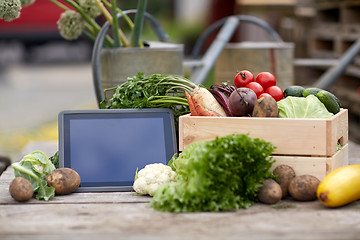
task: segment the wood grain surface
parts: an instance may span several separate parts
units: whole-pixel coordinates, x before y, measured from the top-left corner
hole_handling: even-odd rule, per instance
[[[206,212],[180,214],[156,211],[147,205],[151,198],[146,196],[136,196],[130,192],[78,193],[56,197],[47,202],[34,199],[24,203],[18,203],[11,198],[8,189],[10,183],[14,176],[13,170],[10,166],[0,177],[0,240],[23,239],[29,240],[36,239],[82,239],[86,240],[99,239],[103,240],[112,239],[168,239],[172,240],[189,239],[203,240],[222,239],[300,239],[304,240],[311,239],[360,239],[360,200],[341,208],[335,209],[326,208],[317,201],[307,202],[296,202],[288,198],[274,205],[268,205],[257,203],[250,208],[233,211],[216,213]],[[351,155],[351,163],[360,163],[359,155]],[[350,145],[350,152],[358,150],[357,145]]]

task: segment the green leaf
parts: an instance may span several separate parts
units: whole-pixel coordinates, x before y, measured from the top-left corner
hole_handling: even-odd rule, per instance
[[[53,165],[56,167],[54,168],[59,168],[59,152],[57,151],[53,156],[48,159],[53,163]]]

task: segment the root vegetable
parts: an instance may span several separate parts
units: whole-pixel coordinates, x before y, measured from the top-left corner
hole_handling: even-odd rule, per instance
[[[274,204],[281,200],[282,196],[282,191],[280,186],[275,180],[271,179],[267,179],[263,182],[263,186],[259,188],[258,193],[258,198],[260,202],[267,204]]]
[[[252,114],[253,117],[277,117],[279,116],[279,112],[276,100],[274,98],[270,97],[262,97],[258,99],[254,107]]]
[[[73,192],[79,187],[81,180],[79,175],[75,170],[68,168],[60,168],[51,172],[46,178],[48,185],[55,188],[55,194],[59,195],[63,195],[72,193]]]
[[[255,105],[257,101],[257,97],[255,93],[252,89],[246,88],[238,88],[238,89],[232,92],[229,98],[229,107],[231,111],[234,116],[244,116],[251,115],[253,111],[254,105]]]
[[[185,92],[185,96],[186,96],[190,111],[191,116],[197,116],[197,112],[195,108],[194,104],[190,95],[186,90]]]
[[[229,101],[228,98],[222,91],[214,89],[211,89],[209,90],[222,107],[223,108],[225,112],[228,117],[232,117],[233,116],[229,108],[229,104],[228,106]]]
[[[281,164],[274,169],[273,172],[274,175],[279,175],[279,176],[276,180],[276,181],[280,186],[282,190],[282,198],[286,197],[288,194],[288,188],[291,181],[296,175],[295,172],[292,167],[288,166],[290,165]]]
[[[195,111],[197,116],[220,116],[217,113],[211,110],[207,110],[202,104],[201,105],[198,99],[197,99],[193,96],[191,96],[191,99],[193,103],[194,107],[194,111]]]
[[[222,117],[226,117],[227,115],[224,110],[220,104],[215,98],[210,91],[202,87],[195,87],[193,91],[193,92],[190,93],[191,97],[197,99],[197,100],[202,107],[206,110],[210,112],[214,112],[217,115]]]
[[[300,175],[302,176],[297,176],[291,180],[288,190],[290,195],[296,200],[299,201],[311,201],[316,200],[317,196],[316,197],[317,188],[320,182],[317,178],[311,175]]]
[[[32,198],[34,192],[33,191],[33,187],[31,183],[26,179],[22,177],[16,177],[10,184],[9,189],[10,195],[17,201],[22,202],[27,201]]]

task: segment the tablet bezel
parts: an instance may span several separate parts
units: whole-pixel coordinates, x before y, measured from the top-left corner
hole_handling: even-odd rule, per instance
[[[174,153],[177,153],[177,140],[175,126],[174,115],[172,109],[162,108],[148,108],[146,109],[101,109],[79,110],[69,110],[61,111],[58,116],[59,138],[59,167],[71,167],[68,163],[64,158],[65,154],[65,151],[69,151],[69,149],[65,149],[65,141],[69,137],[65,135],[69,132],[67,128],[69,127],[65,119],[70,118],[76,116],[85,119],[89,119],[98,116],[102,118],[106,118],[106,115],[113,116],[111,117],[117,116],[121,118],[139,114],[146,118],[146,115],[150,113],[154,114],[158,114],[163,117],[164,112],[169,115],[163,119],[169,122],[167,122],[169,129],[165,129],[165,138],[170,140],[173,143],[167,144],[166,150],[168,161],[173,157],[168,157]],[[133,191],[132,184],[125,184],[130,181],[120,181],[119,185],[113,186],[80,186],[76,192],[85,192],[120,191]]]

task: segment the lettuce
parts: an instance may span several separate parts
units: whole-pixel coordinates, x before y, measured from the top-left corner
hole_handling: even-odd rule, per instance
[[[263,140],[255,138],[251,138],[243,134],[234,134],[223,137],[219,137],[212,141],[200,142],[196,142],[189,144],[178,157],[175,155],[169,164],[177,173],[176,181],[161,185],[155,193],[150,205],[157,210],[175,212],[221,211],[227,211],[235,209],[250,207],[257,199],[257,192],[264,179],[274,177],[269,170],[272,165],[273,161],[270,155],[275,148],[272,144]]]
[[[55,196],[55,189],[52,187],[48,187],[45,179],[47,175],[56,168],[46,155],[46,154],[41,151],[35,151],[23,157],[23,159],[19,162],[11,164],[14,169],[15,177],[23,177],[28,180],[29,180],[33,187],[35,197],[39,200],[43,200],[47,201]]]
[[[277,102],[279,110],[279,117],[284,118],[329,118],[334,115],[328,111],[323,103],[314,95],[310,95],[306,97],[296,97],[290,96],[283,99]]]

